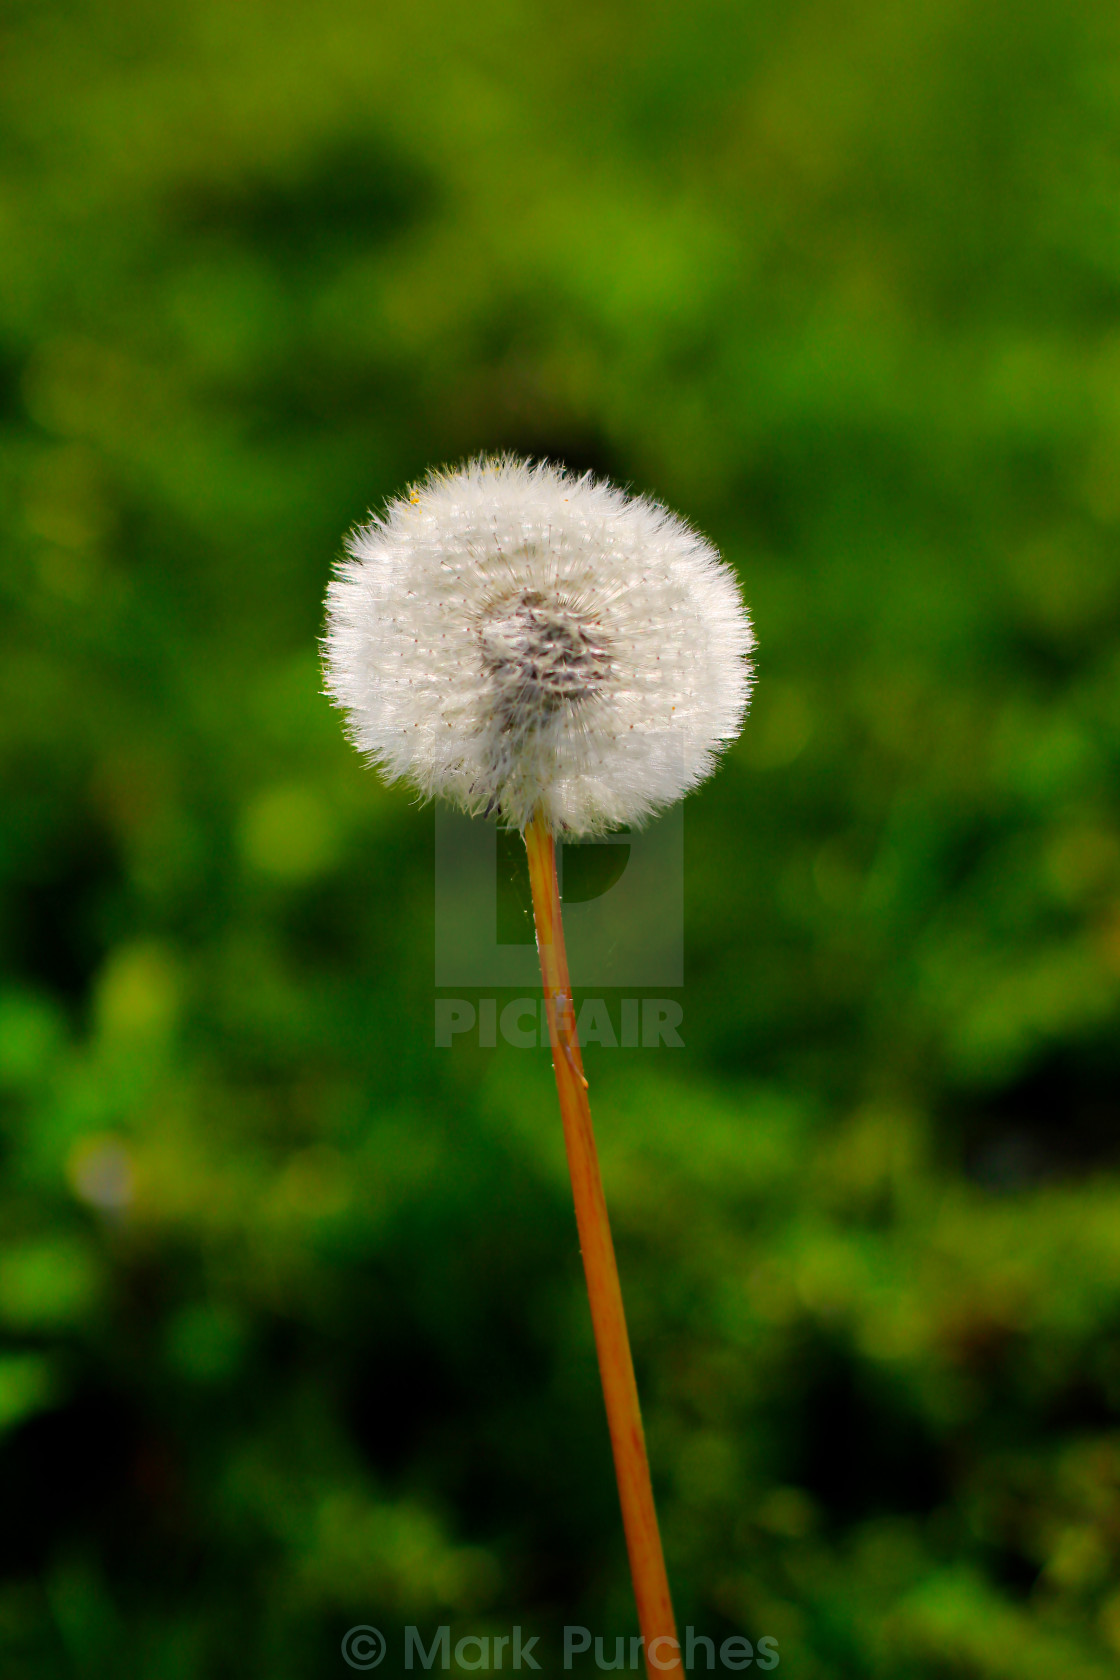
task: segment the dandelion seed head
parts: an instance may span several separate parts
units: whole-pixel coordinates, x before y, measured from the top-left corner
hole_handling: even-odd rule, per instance
[[[346,556],[328,590],[324,651],[327,693],[345,711],[354,744],[389,778],[522,828],[538,806],[555,831],[584,836],[643,821],[702,781],[739,730],[750,696],[753,635],[734,575],[707,541],[657,503],[552,465],[507,457],[476,460],[460,471],[434,473],[349,536]]]

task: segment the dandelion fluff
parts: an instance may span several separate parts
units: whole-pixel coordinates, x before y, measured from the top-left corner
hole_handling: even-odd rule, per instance
[[[436,472],[353,534],[328,594],[324,648],[327,692],[345,712],[354,743],[391,780],[404,779],[426,796],[443,796],[472,813],[493,813],[521,828],[538,808],[553,831],[579,836],[641,822],[700,783],[740,729],[750,693],[752,632],[734,575],[702,537],[657,503],[552,465],[507,458],[478,460],[457,472]]]

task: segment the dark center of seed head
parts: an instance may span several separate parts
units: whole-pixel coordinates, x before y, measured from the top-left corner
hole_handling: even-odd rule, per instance
[[[607,642],[598,623],[586,612],[560,599],[551,599],[532,589],[497,603],[481,624],[479,635],[484,667],[497,689],[506,728],[521,722],[528,727],[567,704],[578,704],[596,694],[611,671],[611,661]]]

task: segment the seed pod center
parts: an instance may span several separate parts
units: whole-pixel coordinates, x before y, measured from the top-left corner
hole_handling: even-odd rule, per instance
[[[564,705],[579,705],[599,692],[613,668],[608,645],[594,614],[559,596],[549,597],[536,590],[523,590],[494,604],[479,626],[479,640],[484,668],[498,695],[504,729],[535,728]]]

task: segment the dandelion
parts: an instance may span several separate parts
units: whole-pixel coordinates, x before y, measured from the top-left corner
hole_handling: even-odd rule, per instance
[[[346,713],[353,742],[387,777],[517,827],[525,837],[553,1060],[633,1581],[648,1663],[657,1674],[679,1668],[679,1653],[648,1468],[633,1369],[572,1004],[555,864],[555,841],[640,824],[702,782],[739,729],[750,697],[752,632],[734,575],[704,538],[657,503],[552,465],[502,457],[432,475],[349,538],[348,553],[328,591],[325,659],[327,692]]]
[[[437,473],[349,538],[349,556],[328,593],[327,678],[329,693],[347,713],[354,743],[391,779],[405,779],[426,796],[442,795],[472,813],[494,813],[521,830],[537,810],[550,831],[576,837],[642,822],[706,778],[720,749],[738,733],[749,691],[750,630],[733,576],[705,540],[656,503],[556,468],[508,459],[476,462],[460,473]]]

